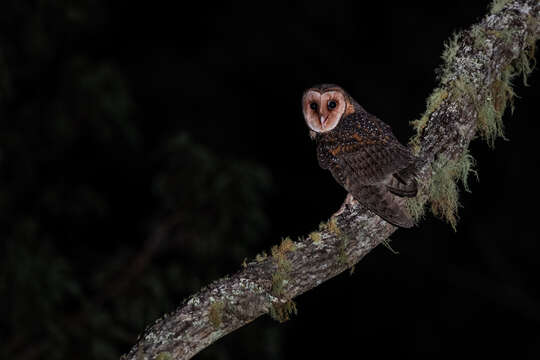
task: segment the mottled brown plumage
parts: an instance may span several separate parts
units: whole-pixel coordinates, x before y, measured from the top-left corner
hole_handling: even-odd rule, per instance
[[[310,128],[310,132],[317,144],[317,155],[320,166],[330,171],[335,179],[361,204],[392,224],[402,227],[411,227],[414,223],[405,210],[400,206],[395,197],[415,197],[417,192],[417,184],[414,177],[418,161],[408,148],[399,143],[393,134],[390,127],[374,116],[365,111],[357,102],[342,89],[335,85],[319,85],[306,90],[303,97],[303,111],[306,122]]]

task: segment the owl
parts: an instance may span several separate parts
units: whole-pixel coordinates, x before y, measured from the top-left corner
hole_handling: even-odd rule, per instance
[[[316,141],[318,162],[321,167],[329,170],[337,182],[347,190],[349,202],[351,197],[362,205],[393,225],[408,228],[413,226],[413,221],[406,211],[401,207],[396,197],[414,197],[417,193],[417,183],[414,177],[418,161],[408,148],[399,143],[388,125],[369,113],[339,86],[324,84],[307,89],[303,94],[302,105],[304,118],[310,130],[311,137]]]

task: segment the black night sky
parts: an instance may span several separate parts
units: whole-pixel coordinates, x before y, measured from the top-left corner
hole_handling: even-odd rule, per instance
[[[474,23],[488,12],[489,1],[409,2],[392,6],[387,2],[345,2],[265,3],[141,2],[4,0],[0,4],[0,338],[0,357],[14,359],[116,359],[131,348],[142,329],[207,283],[238,270],[244,258],[251,258],[287,237],[305,236],[337,210],[346,195],[327,171],[320,169],[299,105],[304,88],[320,83],[338,83],[369,111],[390,125],[403,144],[414,133],[408,122],[419,117],[434,86],[444,42],[454,33]],[[480,179],[470,178],[470,194],[462,190],[457,233],[446,223],[429,215],[417,228],[396,231],[390,244],[398,255],[381,246],[358,263],[353,275],[343,274],[296,299],[299,314],[282,325],[265,316],[227,336],[198,355],[199,359],[271,359],[369,357],[433,358],[504,357],[536,360],[540,355],[540,288],[538,278],[539,232],[537,228],[538,111],[540,75],[534,71],[525,87],[521,78],[515,78],[515,111],[505,115],[506,140],[498,139],[494,151],[478,138],[470,145]]]

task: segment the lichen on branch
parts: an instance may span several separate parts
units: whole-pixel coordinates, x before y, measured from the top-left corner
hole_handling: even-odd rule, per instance
[[[442,57],[443,63],[437,71],[439,84],[427,100],[426,110],[420,118],[411,122],[416,132],[409,142],[415,154],[422,156],[427,155],[422,149],[428,124],[433,124],[437,118],[455,118],[454,125],[459,135],[464,134],[463,118],[473,118],[477,136],[484,140],[490,148],[494,148],[496,139],[501,138],[505,139],[503,117],[508,106],[513,111],[513,99],[515,95],[512,82],[521,75],[525,86],[536,62],[534,56],[536,42],[538,38],[538,5],[533,6],[534,2],[504,1],[493,1],[491,8],[491,14],[479,24],[473,25],[470,29],[454,34],[446,44]],[[476,136],[472,136],[460,144],[452,144],[446,148],[441,147],[435,152],[430,152],[431,161],[428,166],[432,176],[422,176],[420,182],[422,191],[417,198],[406,201],[412,216],[418,221],[424,216],[427,204],[434,215],[447,221],[456,231],[459,203],[459,180],[468,192],[467,181],[470,172],[479,177],[474,168],[475,162],[468,150],[469,142]],[[514,26],[516,13],[527,14],[519,26]],[[450,114],[452,108],[460,109],[458,113]],[[511,56],[501,55],[503,51],[511,53]]]

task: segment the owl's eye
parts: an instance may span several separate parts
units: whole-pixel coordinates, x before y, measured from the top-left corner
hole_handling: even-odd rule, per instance
[[[337,105],[337,104],[334,100],[330,100],[328,103],[328,108],[330,109],[334,109]]]
[[[313,110],[317,110],[317,104],[314,102],[313,101],[310,105],[310,108]]]

